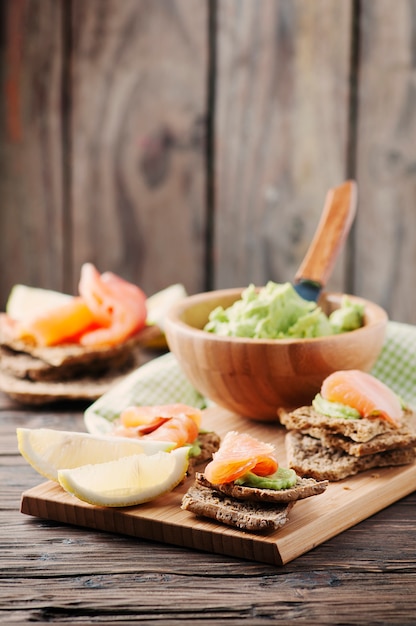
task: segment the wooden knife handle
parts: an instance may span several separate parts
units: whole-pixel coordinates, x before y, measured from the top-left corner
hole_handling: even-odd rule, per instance
[[[327,194],[322,214],[313,239],[302,262],[295,275],[295,283],[304,280],[312,281],[324,286],[330,275],[339,253],[348,235],[356,213],[357,201],[357,186],[355,181],[350,180],[337,187],[330,189]]]

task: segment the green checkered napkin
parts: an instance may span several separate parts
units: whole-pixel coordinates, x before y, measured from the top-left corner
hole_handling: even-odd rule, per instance
[[[416,326],[395,322],[388,322],[386,335],[383,347],[378,359],[371,373],[382,381],[393,390],[407,403],[411,406],[416,409]]]
[[[102,396],[85,411],[84,419],[88,431],[94,433],[111,431],[111,425],[123,409],[131,405],[145,405],[166,404],[179,402],[204,409],[208,402],[191,384],[183,373],[173,353],[168,353],[140,367],[129,375],[125,379]],[[416,407],[416,327],[396,322],[389,322],[382,351],[373,369],[372,373],[395,391],[409,405]]]
[[[174,403],[181,403],[200,408],[205,408],[207,404],[205,399],[191,384],[183,373],[176,359],[172,353],[168,353],[141,366],[102,396],[85,411],[84,420],[88,431],[94,433],[111,431],[112,423],[119,415],[122,410],[132,405],[160,405]]]

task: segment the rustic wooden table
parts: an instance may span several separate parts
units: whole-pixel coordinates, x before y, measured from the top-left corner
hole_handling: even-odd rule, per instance
[[[40,483],[39,476],[18,453],[15,429],[20,426],[84,430],[81,406],[67,405],[50,408],[25,409],[0,394],[1,498],[1,586],[0,622],[34,622],[177,624],[189,623],[266,624],[284,623],[331,624],[416,624],[416,492],[284,566],[276,567],[67,525],[23,515],[20,511],[21,492]]]

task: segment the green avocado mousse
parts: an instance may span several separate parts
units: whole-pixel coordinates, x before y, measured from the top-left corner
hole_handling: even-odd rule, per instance
[[[215,308],[209,315],[209,320],[203,329],[216,335],[265,339],[300,338],[310,338],[321,337],[350,331],[363,326],[364,309],[362,305],[353,303],[346,297],[342,298],[341,307],[327,316],[315,302],[305,300],[298,294],[290,283],[280,284],[270,281],[258,291],[252,283],[242,292],[241,298],[225,309],[221,306]]]

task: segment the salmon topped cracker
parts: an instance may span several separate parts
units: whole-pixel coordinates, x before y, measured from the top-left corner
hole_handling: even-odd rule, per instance
[[[286,438],[286,451],[289,464],[299,475],[333,481],[340,480],[372,468],[411,464],[416,456],[416,439],[415,416],[412,410],[384,383],[368,373],[357,370],[335,371],[323,381],[320,392],[315,396],[311,406],[303,406],[289,412],[282,408],[278,409],[279,420],[288,431]]]
[[[53,402],[63,399],[81,399],[94,400],[107,391],[123,375],[130,372],[140,364],[140,354],[139,349],[142,339],[152,327],[147,325],[147,298],[139,287],[110,272],[100,273],[92,263],[85,263],[81,269],[78,294],[73,296],[36,288],[19,285],[11,293],[4,313],[0,314],[0,388],[12,398],[25,404],[39,404]]]
[[[365,372],[357,370],[336,371],[326,378],[322,384],[321,393],[322,397],[331,402],[338,402],[353,407],[365,418],[383,418],[395,427],[399,427],[403,412],[401,403],[398,397],[389,387],[373,376]]]

